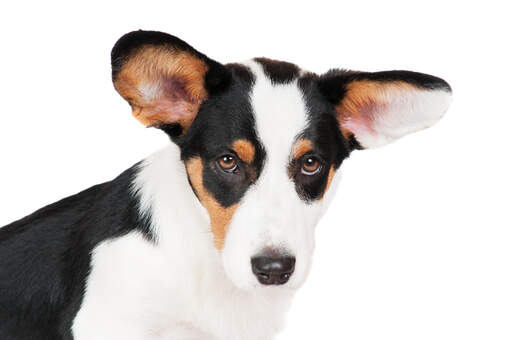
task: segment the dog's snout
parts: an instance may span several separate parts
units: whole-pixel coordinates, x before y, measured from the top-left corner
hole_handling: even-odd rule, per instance
[[[251,258],[252,271],[262,285],[281,285],[286,283],[294,272],[295,264],[295,257],[289,256],[259,256]]]

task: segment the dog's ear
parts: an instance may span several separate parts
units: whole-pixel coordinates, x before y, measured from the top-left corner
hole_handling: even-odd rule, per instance
[[[224,66],[210,59],[180,39],[162,32],[146,31],[135,31],[122,36],[112,49],[111,57],[112,65],[112,77],[115,88],[131,106],[133,115],[144,125],[159,127],[168,130],[171,125],[178,135],[185,131],[192,123],[202,102],[206,100],[211,94],[226,87],[230,79],[230,75]]]
[[[389,143],[407,134],[421,130],[431,126],[441,118],[448,108],[451,102],[451,87],[443,80],[433,76],[407,71],[391,71],[371,73],[333,70],[320,77],[318,82],[320,90],[335,106],[339,125],[344,137],[351,141],[355,138],[357,147],[368,148],[378,147]]]

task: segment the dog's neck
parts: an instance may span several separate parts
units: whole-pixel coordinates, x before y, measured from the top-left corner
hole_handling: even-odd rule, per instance
[[[180,159],[180,151],[173,143],[146,158],[140,165],[140,169],[134,182],[134,189],[140,202],[139,208],[141,214],[147,214],[151,221],[151,230],[158,247],[162,249],[170,259],[175,258],[188,258],[188,262],[197,262],[212,261],[217,258],[216,250],[213,246],[212,236],[209,226],[209,216],[195,195],[189,184],[186,171],[183,163]]]

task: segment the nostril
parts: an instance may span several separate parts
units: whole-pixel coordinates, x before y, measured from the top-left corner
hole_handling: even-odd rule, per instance
[[[271,277],[267,274],[263,273],[257,273],[258,278],[262,279],[263,280],[267,280]]]
[[[278,285],[286,283],[290,278],[294,271],[295,262],[295,258],[290,256],[273,257],[267,256],[259,256],[251,259],[252,270],[259,282],[265,285]]]

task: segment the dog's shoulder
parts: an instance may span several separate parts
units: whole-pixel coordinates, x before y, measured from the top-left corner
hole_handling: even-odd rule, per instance
[[[30,333],[30,329],[39,330],[43,329],[45,334],[55,334],[55,340],[70,330],[71,318],[78,309],[84,294],[86,278],[90,270],[91,253],[96,246],[103,241],[123,235],[137,229],[151,240],[151,236],[148,219],[138,213],[138,199],[132,189],[132,183],[138,171],[138,164],[124,172],[112,181],[97,185],[38,210],[31,214],[0,229],[0,335],[16,336],[8,332],[20,329],[15,325],[24,324],[25,330],[34,339],[40,339],[34,334]]]

